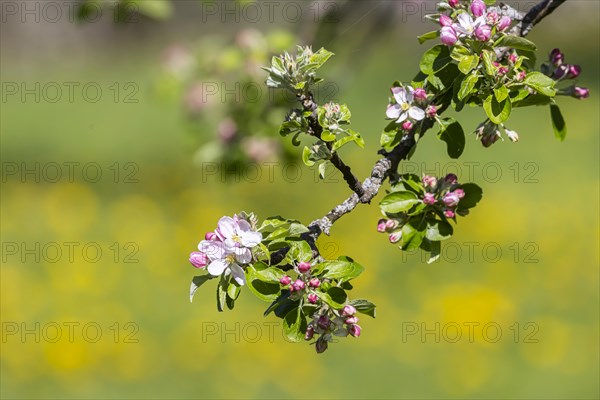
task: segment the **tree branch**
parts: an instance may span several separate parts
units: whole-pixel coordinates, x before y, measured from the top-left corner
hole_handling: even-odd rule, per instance
[[[407,158],[413,148],[416,144],[413,135],[405,135],[397,146],[391,152],[385,153],[383,158],[376,162],[370,176],[362,183],[363,195],[356,191],[343,202],[335,207],[325,216],[310,223],[308,227],[310,232],[303,234],[303,239],[308,241],[311,246],[316,251],[315,243],[321,233],[329,234],[332,225],[344,215],[350,213],[359,203],[369,203],[378,193],[385,180],[396,173],[399,163]],[[521,21],[510,32],[515,35],[526,36],[533,27],[550,14],[567,0],[543,0],[523,16],[515,10],[513,19]],[[421,136],[435,124],[432,119],[421,121]],[[440,107],[438,114],[444,112],[450,104],[445,104]],[[361,183],[349,182],[344,176],[350,187],[357,187]],[[509,6],[500,5],[504,8]]]

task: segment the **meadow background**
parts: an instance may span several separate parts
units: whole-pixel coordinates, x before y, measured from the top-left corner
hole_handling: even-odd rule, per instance
[[[178,90],[165,90],[161,56],[172,44],[192,46],[217,35],[230,45],[241,30],[305,32],[315,19],[291,22],[275,12],[276,21],[221,21],[215,16],[204,22],[198,2],[174,2],[174,14],[166,19],[141,17],[135,24],[114,24],[109,14],[95,23],[76,23],[63,18],[56,22],[3,14],[1,29],[1,224],[1,397],[6,399],[263,398],[593,398],[599,397],[599,81],[600,2],[570,0],[531,33],[543,59],[554,46],[563,49],[569,62],[582,64],[581,85],[591,89],[589,100],[558,99],[570,131],[562,144],[554,138],[547,107],[515,112],[509,126],[521,133],[519,143],[501,142],[486,150],[469,134],[464,155],[457,163],[446,156],[444,143],[427,134],[407,168],[425,167],[428,171],[462,172],[458,179],[477,182],[484,190],[484,199],[468,217],[460,220],[450,247],[439,262],[428,265],[417,255],[404,255],[375,230],[379,207],[361,207],[335,224],[331,236],[319,239],[329,257],[348,254],[367,268],[356,282],[353,297],[369,298],[378,305],[376,320],[362,318],[363,336],[339,341],[319,356],[310,345],[285,342],[278,319],[261,317],[266,304],[243,291],[235,310],[217,313],[213,288],[203,287],[190,305],[188,297],[189,282],[197,272],[187,262],[188,255],[219,218],[245,209],[261,216],[282,215],[309,223],[349,194],[339,174],[322,183],[315,179],[315,172],[299,164],[300,177],[282,162],[259,179],[242,175],[238,182],[208,173],[193,158],[198,145],[215,136],[214,126],[189,119]],[[425,46],[419,46],[415,37],[434,28],[398,2],[392,23],[371,40],[361,40],[376,11],[342,19],[333,40],[322,44],[337,55],[323,68],[324,77],[340,85],[335,97],[353,110],[353,127],[366,138],[366,150],[344,149],[344,157],[359,177],[367,176],[375,159],[391,82],[412,79]],[[89,102],[77,88],[72,102],[65,93],[56,103],[7,93],[7,82],[33,86],[50,82],[97,83],[104,91],[98,102]],[[482,110],[465,110],[462,125],[470,132],[483,118]],[[124,101],[129,81],[138,88],[132,104]],[[62,165],[62,178],[53,181],[53,163]],[[503,329],[496,341],[494,328],[484,332],[481,327],[490,323]],[[76,163],[72,180],[64,163]],[[453,343],[457,325],[462,329],[463,338]],[[467,323],[478,323],[469,341]],[[114,99],[114,83],[121,91]],[[23,167],[40,171],[26,174]]]

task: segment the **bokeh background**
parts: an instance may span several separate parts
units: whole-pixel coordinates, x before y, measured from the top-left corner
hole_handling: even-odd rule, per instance
[[[366,150],[344,149],[343,154],[360,178],[367,175],[375,159],[390,83],[412,79],[423,50],[414,37],[435,28],[421,17],[435,6],[433,2],[278,2],[253,4],[224,2],[178,1],[131,2],[124,21],[115,23],[113,3],[101,3],[102,16],[61,7],[62,15],[44,6],[52,2],[2,2],[1,49],[1,222],[2,248],[1,287],[1,398],[97,398],[599,398],[599,96],[599,2],[570,0],[531,33],[542,57],[557,46],[584,69],[579,82],[592,90],[589,100],[559,99],[569,127],[563,144],[554,139],[547,107],[515,111],[508,126],[520,133],[520,143],[501,142],[486,150],[470,134],[462,160],[448,160],[444,143],[427,134],[405,171],[438,173],[457,172],[461,181],[476,181],[484,190],[484,200],[458,227],[440,262],[427,265],[419,254],[404,255],[375,230],[379,207],[362,206],[338,222],[321,244],[327,256],[350,255],[368,269],[356,282],[353,297],[372,299],[378,306],[377,319],[362,318],[363,336],[339,341],[320,356],[309,345],[285,342],[278,319],[261,317],[266,304],[244,291],[234,311],[216,312],[214,287],[202,287],[191,305],[188,298],[189,281],[197,272],[187,262],[188,254],[221,216],[247,209],[263,217],[279,214],[309,223],[349,195],[339,174],[319,183],[316,172],[297,163],[301,152],[271,141],[287,107],[266,101],[266,89],[254,104],[242,92],[226,95],[236,82],[263,84],[257,67],[275,51],[292,48],[297,43],[327,48],[337,54],[321,71],[330,85],[320,95],[348,104],[353,112],[353,127],[367,140]],[[472,109],[460,116],[469,132],[483,119],[483,111]],[[242,168],[230,175],[212,172],[223,159]],[[225,144],[236,129],[245,137],[228,156]],[[259,163],[260,170],[243,168],[248,160]],[[525,10],[535,2],[509,2]]]

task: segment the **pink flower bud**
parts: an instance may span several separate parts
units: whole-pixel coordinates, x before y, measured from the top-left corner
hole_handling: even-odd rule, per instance
[[[502,76],[507,74],[508,72],[508,68],[504,66],[500,66],[498,69],[498,75]]]
[[[589,89],[580,87],[574,87],[572,91],[572,97],[579,99],[583,99],[589,97]]]
[[[211,231],[212,232],[207,232],[205,235],[205,240],[214,241],[218,240],[218,237],[216,233]]]
[[[513,64],[514,64],[518,61],[518,57],[515,53],[511,53],[508,57],[509,62]]]
[[[477,17],[481,16],[485,13],[486,9],[485,3],[481,0],[473,0],[471,4],[470,9],[473,15]]]
[[[559,66],[563,63],[564,59],[564,55],[557,47],[550,52],[549,59],[551,63],[555,66]]]
[[[344,317],[351,316],[355,315],[357,311],[355,307],[351,305],[347,305],[343,307],[341,314]]]
[[[358,325],[356,324],[348,326],[348,333],[354,337],[359,337],[361,333],[361,327]]]
[[[305,340],[307,341],[311,340],[314,336],[314,329],[312,325],[309,325],[307,328],[305,336]]]
[[[418,101],[423,101],[427,99],[427,93],[424,89],[420,88],[416,88],[413,93],[414,99],[416,99]]]
[[[517,76],[517,80],[519,81],[523,81],[524,80],[526,76],[526,72],[524,71],[520,71]]]
[[[487,14],[486,18],[487,24],[491,25],[492,26],[496,25],[500,19],[500,16],[495,12],[491,12]]]
[[[427,205],[432,205],[436,203],[435,197],[433,193],[425,193],[423,200],[423,203]]]
[[[328,342],[322,337],[321,337],[317,340],[316,345],[316,350],[318,354],[322,353],[327,350],[328,346]]]
[[[457,206],[460,200],[459,195],[455,192],[447,192],[443,199],[444,204],[449,207],[453,207]]]
[[[304,273],[308,272],[311,268],[311,264],[308,262],[300,262],[298,265],[298,270],[300,273]]]
[[[424,175],[422,179],[422,181],[425,187],[427,188],[427,187],[431,188],[435,187],[437,183],[437,179],[435,177],[427,175]]]
[[[569,65],[563,64],[564,65],[560,65],[554,72],[552,78],[556,80],[559,80],[563,78],[567,75],[569,69]]]
[[[281,278],[279,282],[281,283],[279,284],[286,286],[290,284],[291,282],[291,277],[290,277],[286,275]]]
[[[352,324],[356,324],[358,321],[358,317],[354,316],[352,316],[345,319],[345,323],[350,325]]]
[[[568,72],[567,77],[568,79],[572,79],[576,78],[580,75],[581,71],[581,67],[578,65],[569,65],[568,68]]]
[[[453,46],[458,40],[458,37],[456,32],[453,27],[449,26],[443,26],[440,32],[440,36],[441,42],[445,45],[449,46]]]
[[[402,232],[401,231],[398,231],[394,232],[389,235],[389,239],[390,243],[396,243],[400,241],[402,236]]]
[[[458,179],[456,175],[452,173],[449,174],[445,176],[447,177],[444,178],[445,182],[449,184],[453,184],[457,183]]]
[[[444,211],[444,215],[448,218],[454,218],[455,216],[455,212],[452,210],[449,209]]]
[[[464,190],[459,188],[456,188],[453,193],[455,193],[459,198],[460,199],[464,198],[465,194]]]
[[[378,221],[377,230],[378,232],[382,233],[386,231],[386,224],[387,220],[385,219],[381,219]]]
[[[444,26],[448,26],[452,25],[453,21],[449,16],[442,14],[440,17],[439,22],[442,27]]]
[[[316,294],[312,293],[309,293],[307,297],[308,301],[313,304],[316,304],[318,300],[318,296]]]
[[[478,40],[484,42],[488,41],[491,37],[491,29],[489,25],[482,25],[478,27],[477,27],[474,33],[474,35],[477,39]]]
[[[402,123],[402,129],[406,131],[408,131],[412,130],[413,126],[413,123],[410,121],[407,120]]]
[[[317,323],[318,327],[324,330],[328,330],[331,323],[331,322],[328,316],[326,315],[322,315],[318,318]]]
[[[389,231],[394,230],[399,224],[398,220],[390,219],[386,222],[386,230]]]
[[[435,118],[435,117],[437,114],[437,107],[434,105],[429,105],[426,109],[426,116],[429,118]]]
[[[453,8],[456,8],[458,6],[459,2],[459,0],[448,0],[449,5]]]
[[[315,278],[310,279],[309,284],[310,287],[313,288],[317,288],[319,287],[321,283],[319,279],[315,277]]]
[[[503,31],[507,29],[512,23],[512,19],[511,18],[507,16],[503,16],[498,23],[498,29],[499,31]]]
[[[297,279],[292,285],[293,291],[300,291],[304,289],[305,289],[305,284],[303,280]]]
[[[208,263],[208,259],[207,255],[201,252],[192,252],[191,254],[190,252],[189,262],[196,268],[204,268]]]

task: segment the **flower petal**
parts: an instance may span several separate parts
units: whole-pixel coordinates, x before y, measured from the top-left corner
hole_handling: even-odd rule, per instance
[[[204,240],[199,243],[198,247],[199,251],[204,253],[212,260],[225,258],[225,251],[224,244],[220,242],[210,241]]]
[[[229,268],[236,282],[241,286],[245,285],[246,281],[246,279],[244,271],[240,266],[234,263],[229,266]]]
[[[239,220],[237,224],[237,231],[240,232],[246,232],[251,230],[251,225],[245,220]]]
[[[217,231],[219,233],[224,237],[222,239],[230,238],[234,236],[236,229],[236,225],[234,221],[231,217],[225,216],[226,217],[222,217],[218,222],[218,226]]]
[[[262,238],[262,234],[259,232],[250,231],[246,232],[241,233],[241,242],[243,246],[248,247],[253,247],[257,245],[261,242]]]
[[[214,276],[218,276],[222,274],[225,269],[227,268],[228,264],[225,260],[220,259],[212,261],[209,265],[207,269],[210,274]]]
[[[406,102],[406,90],[402,87],[393,87],[392,90],[393,95],[397,103],[401,104]]]
[[[402,112],[399,116],[397,120],[395,121],[398,123],[402,122],[407,119],[408,114],[406,113],[408,112]]]
[[[390,104],[387,109],[386,112],[387,117],[391,119],[395,119],[399,117],[400,113],[400,107],[398,104],[392,105]]]
[[[412,106],[408,111],[409,116],[415,120],[419,121],[423,119],[425,116],[425,111],[418,107]]]
[[[236,248],[234,253],[236,260],[240,263],[245,264],[249,263],[252,259],[252,255],[250,250],[248,248],[242,247],[238,247],[240,248]]]

